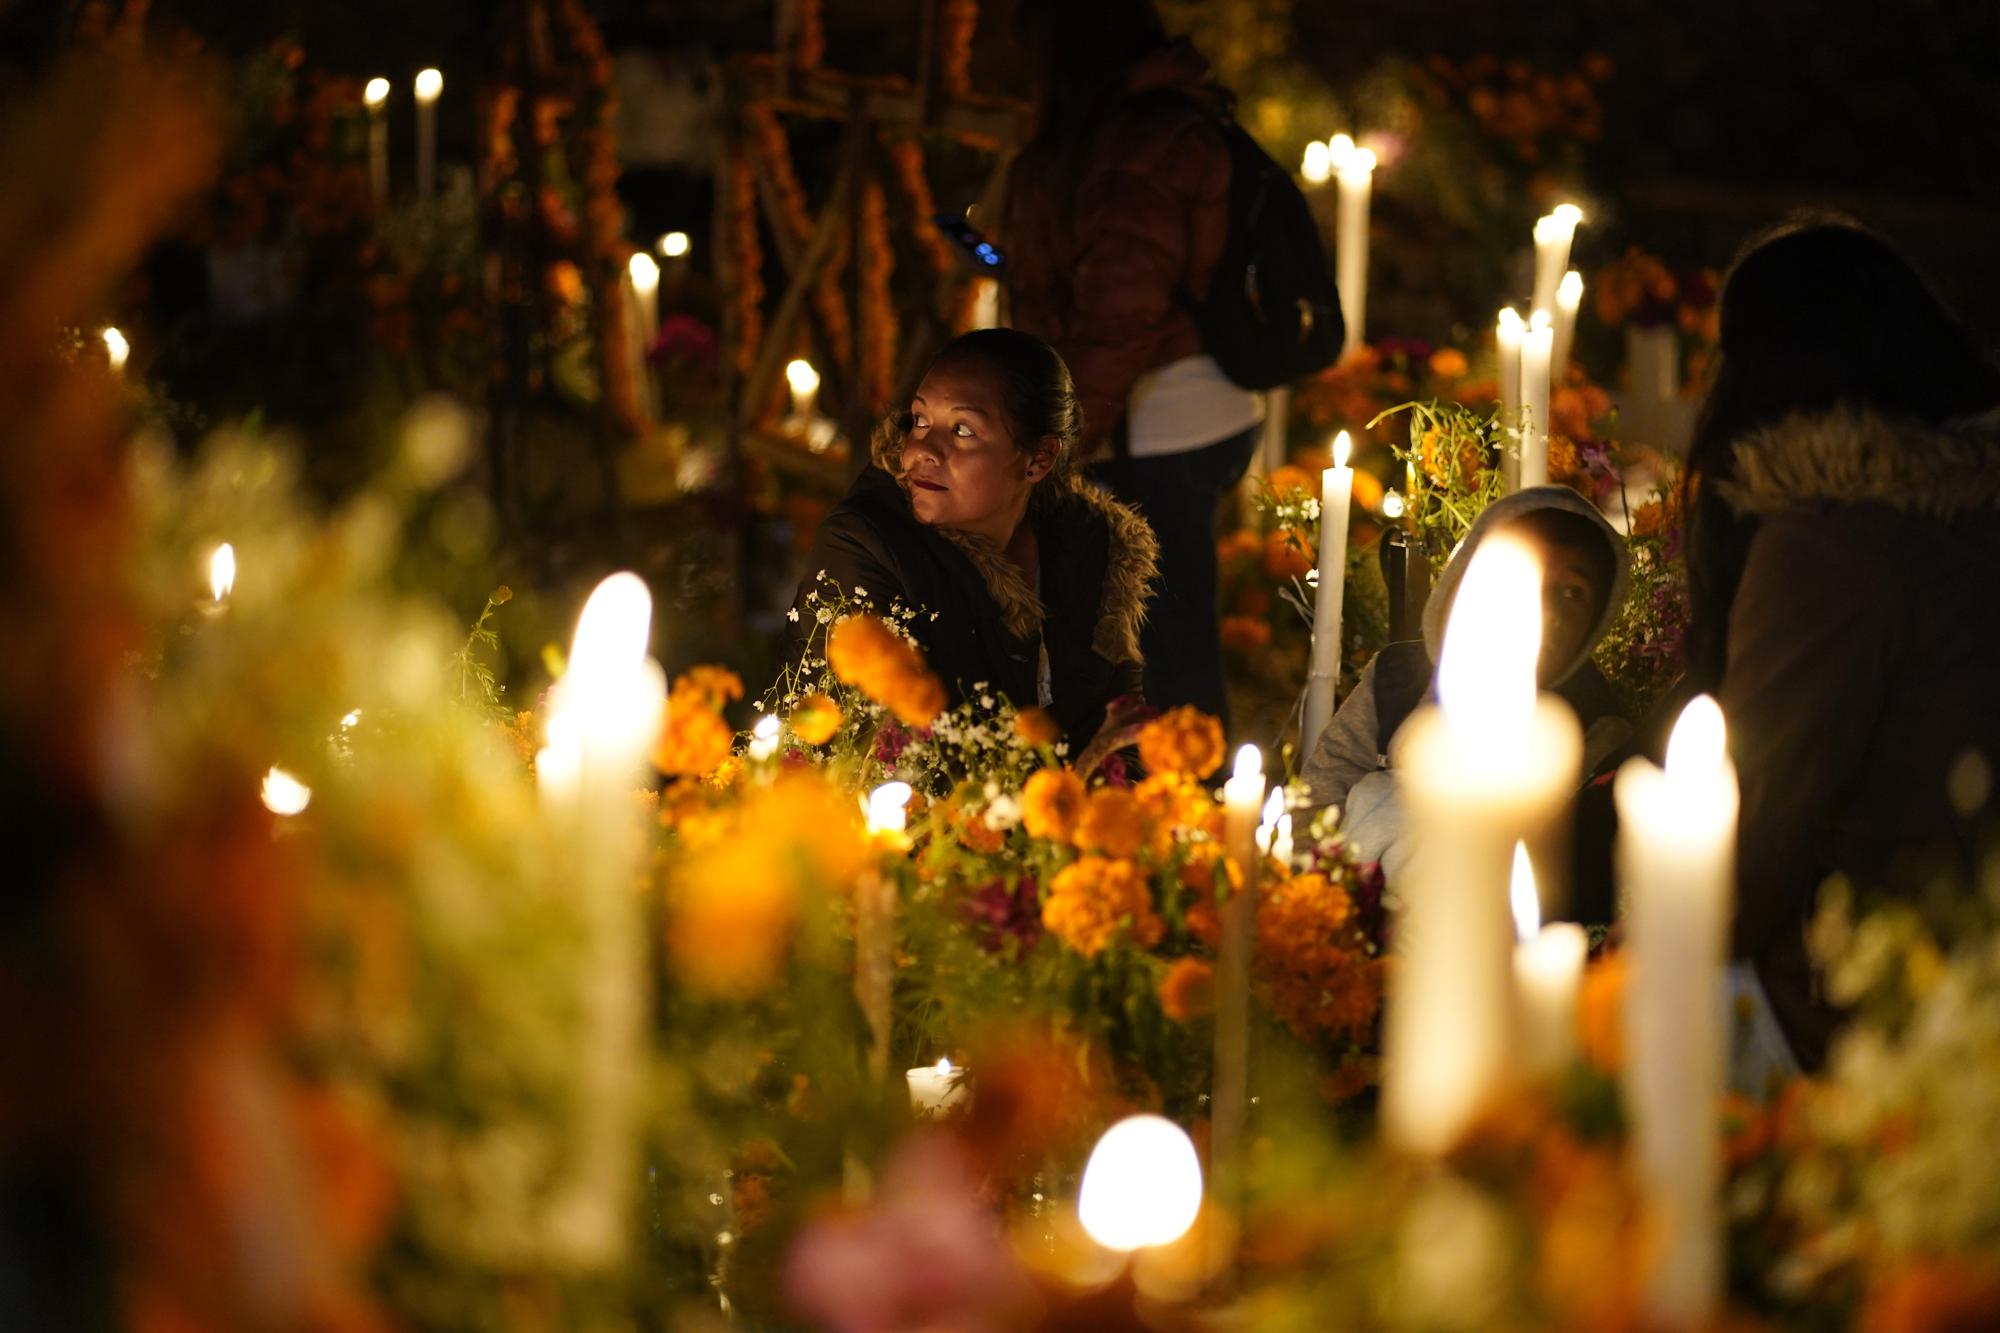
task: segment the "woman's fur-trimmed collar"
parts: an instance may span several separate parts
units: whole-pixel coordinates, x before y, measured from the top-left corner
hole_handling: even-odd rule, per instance
[[[1844,406],[1823,414],[1797,415],[1747,436],[1735,446],[1736,475],[1718,486],[1723,499],[1740,514],[1756,517],[1812,505],[1880,503],[1939,518],[2000,508],[2000,408],[1935,427]]]
[[[1105,575],[1091,647],[1111,662],[1142,661],[1140,631],[1158,568],[1158,541],[1140,513],[1095,485],[1071,475],[1066,480],[1042,482],[1064,489],[1057,501],[1072,500],[1107,528],[1109,537]],[[1019,638],[1032,638],[1040,632],[1047,610],[1023,571],[987,538],[966,531],[938,526],[934,530],[953,543],[971,562],[997,604],[1008,631]],[[900,436],[893,417],[877,431],[871,445],[872,461],[897,482],[907,499],[908,485],[900,466]]]

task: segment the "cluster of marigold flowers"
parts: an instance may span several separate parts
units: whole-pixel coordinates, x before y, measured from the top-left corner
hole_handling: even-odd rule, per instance
[[[715,666],[697,666],[674,680],[659,732],[651,750],[652,763],[663,775],[683,777],[703,776],[715,770],[730,756],[735,733],[722,714],[726,705],[743,697],[743,683],[735,673]]]
[[[835,676],[889,710],[901,724],[917,729],[931,724],[945,707],[946,693],[940,680],[929,670],[919,649],[874,615],[855,614],[836,622],[827,638],[827,661]]]
[[[1076,952],[1091,958],[1120,940],[1151,948],[1163,939],[1166,927],[1154,901],[1149,872],[1137,859],[1148,853],[1162,861],[1173,854],[1178,839],[1190,833],[1206,837],[1201,846],[1219,848],[1222,815],[1199,781],[1221,765],[1224,738],[1218,721],[1186,707],[1154,720],[1141,731],[1138,747],[1150,775],[1131,790],[1109,786],[1086,790],[1081,778],[1068,768],[1044,768],[1029,778],[1021,794],[1021,824],[1031,836],[1074,846],[1082,855],[1055,875],[1042,905],[1042,926]]]
[[[1593,309],[1599,321],[1615,329],[1628,323],[1644,327],[1673,326],[1684,334],[1712,344],[1719,340],[1719,273],[1710,268],[1674,273],[1659,257],[1633,245],[1622,257],[1600,268],[1592,279]]]

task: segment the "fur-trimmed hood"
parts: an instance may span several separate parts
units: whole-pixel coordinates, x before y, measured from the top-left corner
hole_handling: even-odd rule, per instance
[[[1144,517],[1097,486],[1065,470],[1045,480],[1031,504],[1030,515],[1038,523],[1080,520],[1102,524],[1108,535],[1107,559],[1092,648],[1110,662],[1143,661],[1139,634],[1158,569],[1158,541]],[[932,529],[952,542],[974,566],[998,607],[1009,632],[1020,638],[1032,638],[1040,632],[1047,610],[1023,571],[986,537],[957,529],[939,527]],[[909,484],[900,466],[901,433],[894,417],[879,427],[870,446],[874,464],[894,479],[907,504]]]
[[[1940,519],[2000,509],[2000,408],[1935,426],[1843,406],[1822,414],[1796,414],[1745,437],[1735,446],[1736,476],[1717,485],[1721,497],[1741,515],[1762,516],[1810,506],[1879,503]]]

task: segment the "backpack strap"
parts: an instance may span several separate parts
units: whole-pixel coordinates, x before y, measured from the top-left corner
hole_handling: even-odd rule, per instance
[[[1386,755],[1388,741],[1407,718],[1430,693],[1435,670],[1422,640],[1406,640],[1386,645],[1373,660],[1373,685],[1377,724],[1376,746],[1379,755]]]

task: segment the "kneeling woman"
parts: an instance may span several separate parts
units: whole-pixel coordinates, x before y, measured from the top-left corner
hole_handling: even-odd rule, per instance
[[[824,575],[854,601],[885,609],[895,600],[920,612],[912,629],[956,705],[982,684],[1021,707],[1045,706],[1079,748],[1097,733],[1112,699],[1141,693],[1140,623],[1155,571],[1157,544],[1143,518],[1074,474],[1070,456],[1084,424],[1074,385],[1064,362],[1042,340],[1012,329],[988,329],[963,335],[946,345],[926,373],[906,413],[890,420],[874,441],[873,463],[819,527],[797,603],[800,636],[815,625],[806,600]]]

